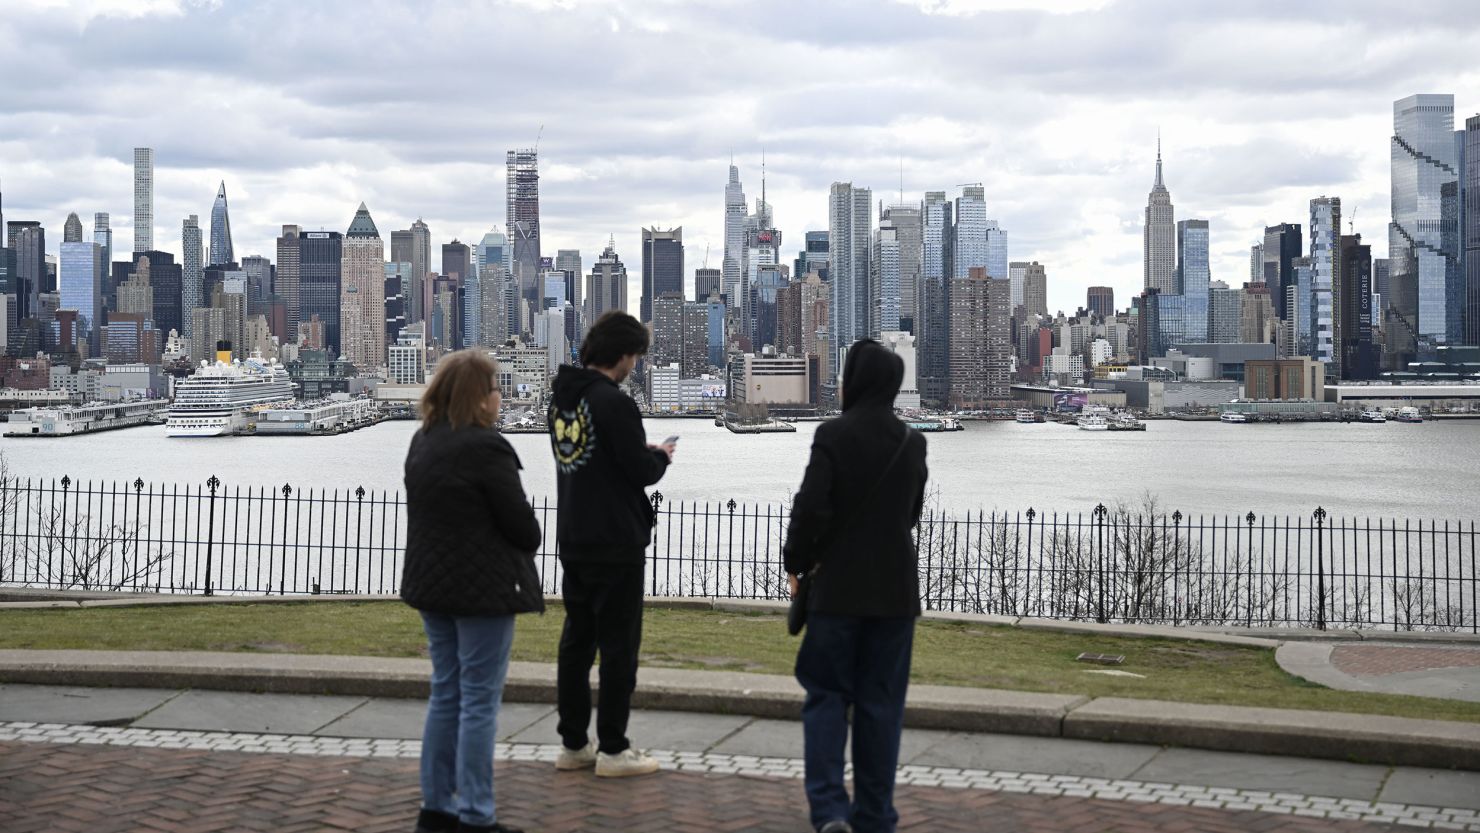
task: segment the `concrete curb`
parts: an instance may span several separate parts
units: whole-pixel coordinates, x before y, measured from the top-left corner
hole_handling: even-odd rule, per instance
[[[914,728],[1155,744],[1227,751],[1366,761],[1397,765],[1480,770],[1480,723],[1420,720],[1369,715],[1223,706],[920,685],[910,689],[904,723]],[[421,659],[237,653],[0,650],[0,682],[50,685],[158,687],[411,698],[425,698],[431,663]],[[804,693],[791,677],[751,673],[642,669],[634,707],[798,720]],[[556,670],[552,664],[513,662],[506,682],[505,699],[511,702],[554,703]]]
[[[1219,706],[1118,698],[1100,698],[1070,713],[1065,720],[1063,737],[1091,740],[1148,743],[1229,751],[1377,762],[1392,765],[1480,770],[1480,724],[1424,720],[1373,715]]]

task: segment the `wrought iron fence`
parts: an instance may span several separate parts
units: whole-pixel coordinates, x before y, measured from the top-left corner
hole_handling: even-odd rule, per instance
[[[1308,516],[1187,516],[1153,506],[1098,506],[1083,512],[926,512],[917,528],[920,598],[925,609],[1102,621],[1281,627],[1477,630],[1476,522],[1331,517],[1319,507]],[[0,586],[211,594],[394,593],[399,584],[406,523],[404,498],[397,492],[318,488],[225,486],[216,478],[190,485],[74,481],[63,479],[0,479]],[[650,594],[782,600],[786,594],[781,552],[787,520],[786,506],[762,503],[668,502],[654,492],[657,515],[647,565]],[[552,535],[535,555],[547,593],[558,591],[561,571]],[[556,506],[543,499],[533,505],[543,529],[550,530]]]

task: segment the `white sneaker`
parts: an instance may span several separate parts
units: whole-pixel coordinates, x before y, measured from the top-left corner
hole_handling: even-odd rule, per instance
[[[615,778],[645,775],[657,772],[660,768],[657,759],[630,747],[620,753],[615,754],[597,753],[594,773],[598,777],[610,777]]]
[[[589,741],[586,746],[578,750],[562,747],[555,764],[557,770],[568,771],[587,769],[597,765],[597,756],[594,744]]]

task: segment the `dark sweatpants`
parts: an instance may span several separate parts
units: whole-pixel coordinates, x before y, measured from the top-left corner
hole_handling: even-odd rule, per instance
[[[849,820],[856,833],[894,833],[898,819],[893,798],[912,652],[915,617],[869,618],[811,613],[796,662],[796,677],[807,693],[802,712],[805,755],[805,787],[814,829],[832,820]],[[844,751],[849,733],[848,707],[852,706],[852,749],[855,795],[851,803],[844,784]]]
[[[579,750],[587,745],[592,701],[589,674],[598,649],[601,657],[599,673],[600,695],[597,719],[598,751],[610,754],[620,753],[631,745],[626,735],[632,694],[635,688],[642,628],[644,568],[642,564],[575,564],[567,562],[563,565],[562,592],[566,613],[558,654],[558,731],[566,748]]]

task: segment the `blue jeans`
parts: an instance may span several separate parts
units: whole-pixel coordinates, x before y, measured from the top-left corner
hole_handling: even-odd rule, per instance
[[[807,692],[802,713],[805,747],[805,785],[813,828],[838,819],[849,821],[857,833],[894,833],[899,818],[893,800],[912,650],[914,617],[870,618],[811,613],[796,663],[796,677]],[[849,731],[847,707],[851,706],[855,797],[851,803],[844,782],[844,753]]]
[[[458,816],[463,823],[491,827],[496,821],[493,781],[493,758],[497,715],[508,667],[514,629],[514,616],[458,617],[422,612],[433,669],[423,741],[420,775],[424,809]]]

